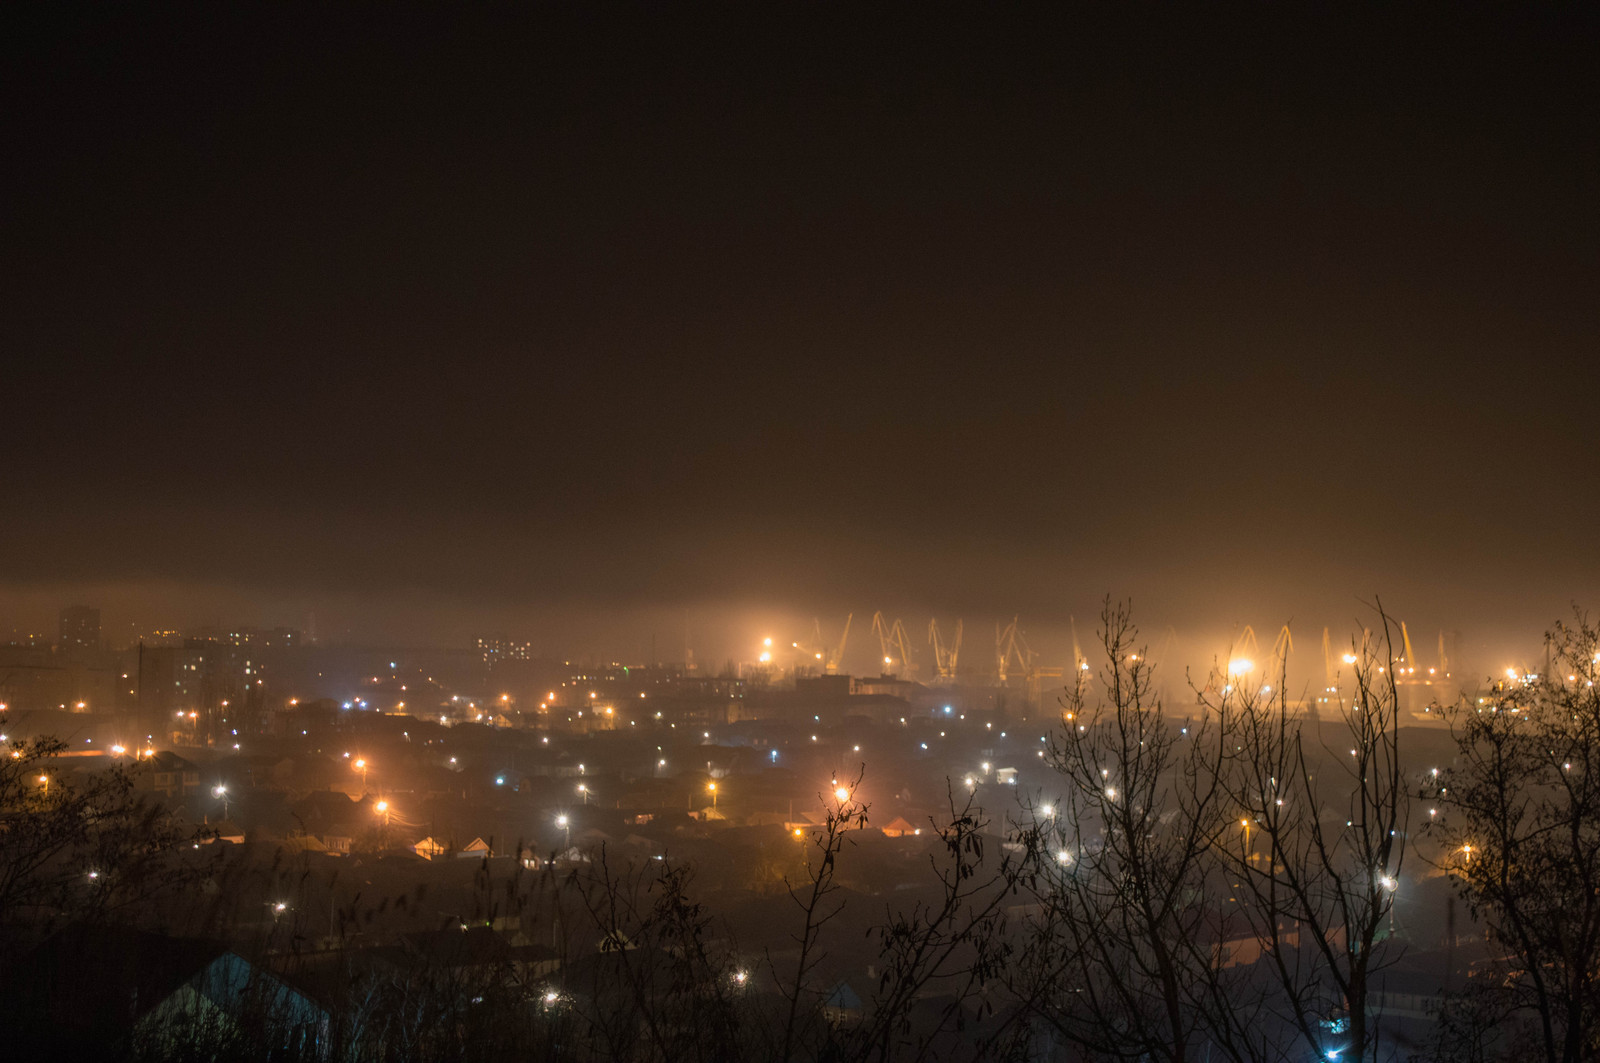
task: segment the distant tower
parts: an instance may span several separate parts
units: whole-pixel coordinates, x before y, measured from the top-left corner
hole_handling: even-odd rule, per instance
[[[96,652],[101,646],[101,614],[99,609],[76,605],[67,607],[60,612],[58,646],[63,652]]]

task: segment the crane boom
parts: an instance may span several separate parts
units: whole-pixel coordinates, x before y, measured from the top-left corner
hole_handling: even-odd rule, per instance
[[[825,662],[825,670],[830,674],[836,673],[842,661],[853,618],[853,612],[848,614],[844,627],[837,645],[832,654],[831,660]]]
[[[901,671],[906,678],[910,678],[914,670],[909,644],[910,640],[902,621],[897,618],[890,629],[891,644],[898,651],[901,664]]]
[[[1288,656],[1294,650],[1292,635],[1289,625],[1285,624],[1280,631],[1275,641],[1271,652],[1273,661],[1286,667]]]

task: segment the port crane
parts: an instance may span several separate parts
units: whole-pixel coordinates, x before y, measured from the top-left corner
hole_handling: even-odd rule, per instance
[[[1294,648],[1291,630],[1289,624],[1284,624],[1277,636],[1272,647],[1270,658],[1274,675],[1286,675],[1288,659]]]
[[[1230,682],[1235,678],[1248,674],[1255,669],[1260,652],[1257,637],[1251,625],[1246,624],[1232,645],[1227,665],[1226,674]]]
[[[959,654],[963,637],[963,622],[958,619],[955,628],[953,639],[947,644],[943,641],[936,617],[930,620],[927,639],[933,648],[936,676],[937,680],[950,683],[955,682]]]
[[[996,654],[998,682],[1003,685],[1007,682],[1011,672],[1013,661],[1019,671],[1026,673],[1030,665],[1031,651],[1027,646],[1026,640],[1018,632],[1018,618],[1014,617],[1012,621],[1002,629],[997,622],[996,627]]]
[[[854,613],[848,614],[837,644],[830,644],[824,639],[819,618],[814,619],[812,636],[808,643],[793,642],[793,648],[803,656],[810,659],[827,674],[835,674],[843,657]]]
[[[879,639],[884,675],[895,675],[894,664],[897,660],[905,677],[909,678],[913,669],[909,646],[909,639],[902,621],[897,619],[890,623],[885,620],[881,611],[874,613],[872,631]]]

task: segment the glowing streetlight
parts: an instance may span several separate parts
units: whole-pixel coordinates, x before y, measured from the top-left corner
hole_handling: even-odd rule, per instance
[[[1254,663],[1252,659],[1240,657],[1230,660],[1228,666],[1228,675],[1231,677],[1249,674],[1254,668]]]
[[[575,788],[580,795],[584,804],[586,805],[589,791],[586,784],[580,784]]]
[[[229,818],[229,800],[228,791],[225,785],[219,784],[213,788],[213,795],[222,801],[224,805],[224,818]]]
[[[717,794],[718,788],[715,782],[708,783],[708,789],[713,799],[713,808],[715,809],[717,805]]]
[[[850,797],[850,792],[846,787],[840,786],[834,792],[836,799],[842,803],[848,801]]]
[[[367,774],[368,766],[367,761],[363,758],[358,758],[353,762],[352,767],[360,772],[362,777],[363,793],[365,793],[367,786]]]
[[[570,824],[569,817],[563,814],[558,816],[556,820],[557,826],[564,830],[565,844],[570,847]]]

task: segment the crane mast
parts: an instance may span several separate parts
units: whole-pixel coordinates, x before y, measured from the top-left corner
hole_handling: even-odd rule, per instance
[[[1400,625],[1401,629],[1405,668],[1397,670],[1409,675],[1414,674],[1416,660],[1405,622],[1401,621]]]
[[[873,616],[871,632],[878,638],[880,645],[880,661],[883,675],[889,675],[889,667],[892,662],[891,652],[893,648],[890,629],[890,625],[886,622],[881,611],[876,611]]]
[[[1324,693],[1333,692],[1337,686],[1338,678],[1338,669],[1332,647],[1330,629],[1325,625],[1322,638],[1322,646],[1324,658],[1325,682]]]

